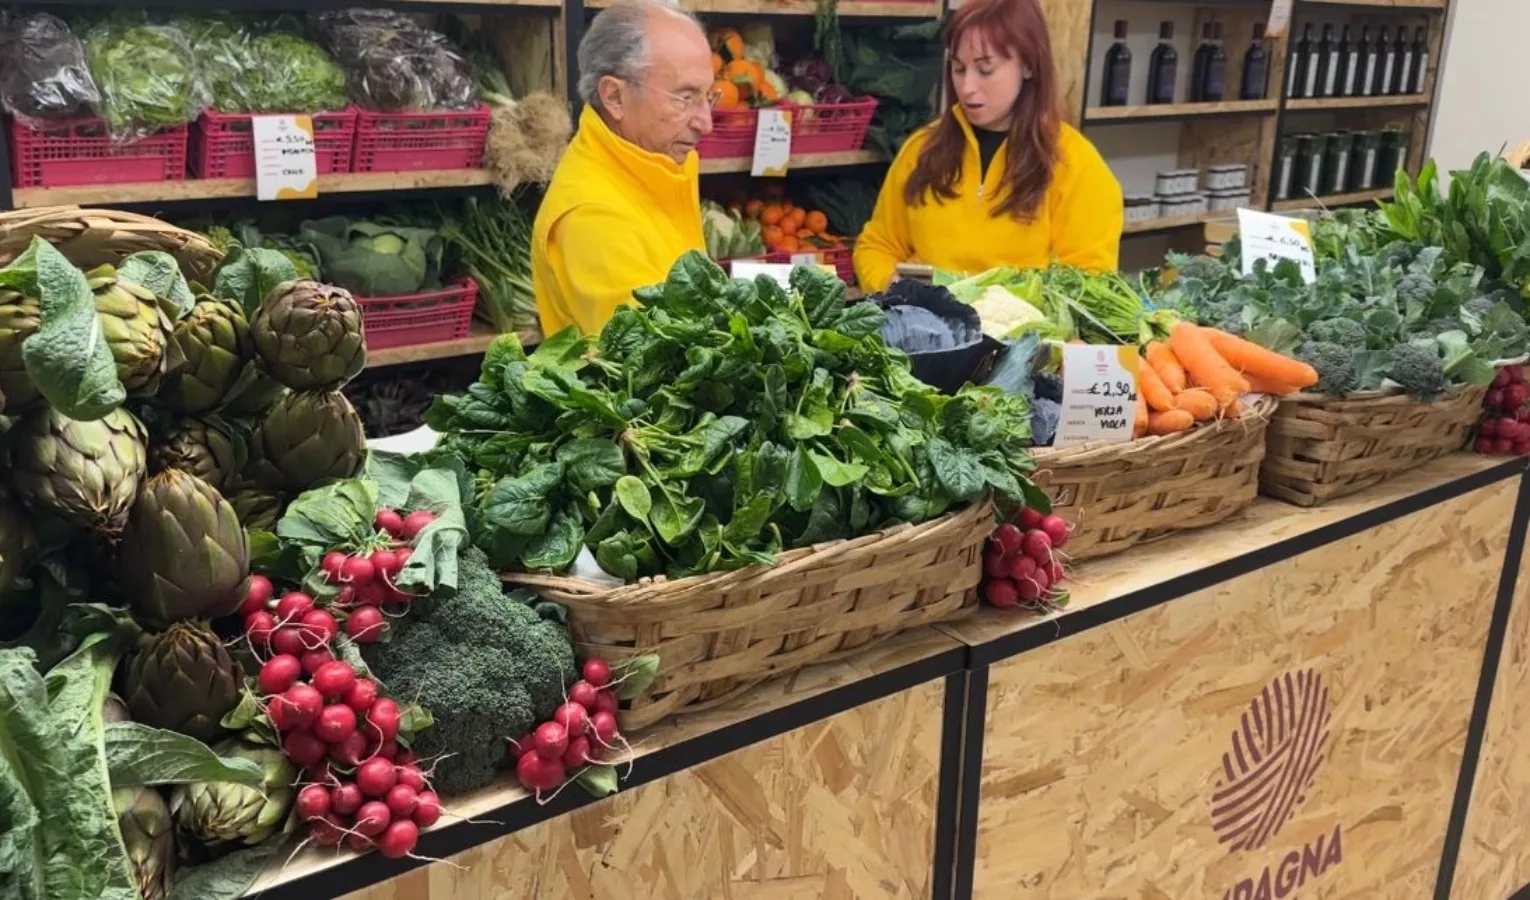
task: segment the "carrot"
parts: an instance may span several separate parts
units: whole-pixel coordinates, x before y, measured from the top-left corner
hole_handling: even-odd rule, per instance
[[[1240,399],[1235,398],[1233,402],[1224,407],[1222,411],[1224,418],[1240,418],[1242,414],[1242,409]]]
[[[1148,343],[1146,350],[1147,361],[1154,367],[1164,384],[1172,393],[1177,394],[1186,389],[1186,374],[1178,359],[1167,345],[1159,341]]]
[[[1167,435],[1187,430],[1193,425],[1195,420],[1192,414],[1182,409],[1174,409],[1168,411],[1151,413],[1149,419],[1149,433],[1153,435]]]
[[[1213,348],[1237,371],[1255,375],[1269,382],[1288,384],[1299,389],[1316,385],[1319,375],[1312,366],[1274,352],[1237,336],[1212,328],[1200,329]]]
[[[1299,389],[1288,384],[1272,381],[1253,373],[1245,373],[1245,379],[1249,382],[1251,392],[1262,393],[1277,396],[1286,396],[1299,392]]]
[[[1249,388],[1246,381],[1216,350],[1206,336],[1206,329],[1201,329],[1191,323],[1182,321],[1173,326],[1170,337],[1170,347],[1185,369],[1188,376],[1211,393],[1221,407],[1225,407]]]
[[[1170,390],[1159,377],[1154,367],[1150,363],[1138,366],[1138,379],[1139,395],[1145,398],[1148,406],[1155,411],[1161,412],[1174,409],[1174,397]]]
[[[1207,421],[1215,417],[1219,407],[1217,401],[1207,390],[1200,388],[1190,388],[1174,395],[1175,408],[1190,412],[1196,421]]]
[[[1135,416],[1133,438],[1139,438],[1148,434],[1150,412],[1143,393],[1139,390],[1137,399],[1136,418]]]

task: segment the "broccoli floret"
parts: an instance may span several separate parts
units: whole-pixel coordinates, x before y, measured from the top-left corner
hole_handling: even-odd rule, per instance
[[[1397,284],[1397,297],[1400,304],[1407,305],[1427,305],[1431,302],[1436,291],[1436,283],[1428,275],[1415,273],[1404,276]]]
[[[1221,261],[1206,255],[1196,255],[1189,258],[1176,267],[1177,277],[1188,279],[1195,279],[1210,282],[1220,281],[1228,269]]]
[[[1361,350],[1365,348],[1368,337],[1365,327],[1359,322],[1352,319],[1342,318],[1331,318],[1315,322],[1307,329],[1307,335],[1310,341],[1335,344],[1353,350]]]
[[[1359,383],[1359,374],[1355,365],[1355,350],[1335,343],[1318,341],[1308,341],[1297,348],[1296,357],[1310,365],[1319,373],[1319,381],[1315,388],[1324,394],[1337,395],[1347,394],[1357,390]]]
[[[1418,334],[1432,338],[1450,331],[1460,331],[1464,330],[1462,323],[1456,319],[1445,317],[1430,320],[1418,329]]]
[[[490,785],[506,758],[506,738],[519,738],[551,715],[563,700],[565,684],[573,678],[576,662],[568,631],[559,621],[541,616],[532,606],[506,593],[482,550],[470,547],[459,555],[458,591],[452,598],[418,600],[408,616],[394,622],[391,641],[363,646],[363,658],[379,682],[397,699],[415,699],[433,714],[434,726],[420,733],[413,747],[422,758],[443,756],[435,771],[435,786],[441,794],[455,794]]]
[[[1479,319],[1486,317],[1495,306],[1496,302],[1491,296],[1477,296],[1463,303],[1463,312]]]
[[[1399,345],[1392,350],[1387,376],[1398,384],[1407,392],[1423,399],[1430,399],[1445,392],[1448,383],[1438,345],[1434,339],[1422,339]]]

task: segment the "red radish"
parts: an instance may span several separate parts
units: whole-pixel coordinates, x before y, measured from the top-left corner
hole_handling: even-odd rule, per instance
[[[331,744],[328,750],[330,758],[341,765],[353,768],[358,765],[369,756],[367,737],[359,730],[354,730],[342,740]]]
[[[574,702],[570,701],[558,706],[553,715],[553,721],[565,728],[566,735],[573,736],[583,735],[589,722],[589,713],[586,707]]]
[[[340,660],[332,660],[320,666],[312,675],[312,684],[326,699],[338,699],[344,696],[355,683],[355,672],[349,664]]]
[[[1028,579],[1021,581],[1015,582],[1019,602],[1030,604],[1038,602],[1043,594],[1039,581],[1032,579]]]
[[[380,697],[367,712],[366,717],[367,721],[371,727],[368,731],[379,735],[380,740],[387,740],[396,738],[398,731],[400,716],[400,710],[395,700],[385,697]]]
[[[402,539],[412,542],[424,529],[435,521],[437,515],[427,510],[417,510],[410,513],[404,518],[399,535]]]
[[[281,694],[294,685],[302,674],[302,665],[298,658],[290,654],[278,654],[266,661],[259,671],[258,685],[262,693],[268,695]]]
[[[304,671],[310,678],[322,667],[335,659],[332,651],[328,647],[303,652],[301,658],[303,665]]]
[[[1023,543],[1023,551],[1025,555],[1035,560],[1038,565],[1050,562],[1051,558],[1052,542],[1048,534],[1044,531],[1038,529],[1025,532]]]
[[[1497,370],[1493,379],[1491,386],[1495,388],[1501,388],[1511,383],[1512,378],[1508,366]]]
[[[595,712],[591,718],[591,724],[592,732],[595,738],[594,743],[609,747],[619,734],[617,719],[611,712]]]
[[[417,596],[402,590],[395,586],[389,585],[384,592],[384,596],[382,602],[383,605],[401,605],[408,606]]]
[[[326,847],[337,846],[345,836],[345,827],[335,815],[329,815],[309,822],[310,832],[317,846]]]
[[[374,837],[386,830],[391,820],[391,813],[385,803],[377,800],[364,803],[357,811],[354,826],[356,832],[369,837]]]
[[[309,784],[300,789],[295,799],[295,807],[301,820],[306,821],[326,816],[331,811],[331,795],[329,789],[320,784]]]
[[[572,770],[580,768],[590,762],[590,740],[583,735],[570,740],[567,748],[561,759],[562,764],[566,770]]]
[[[1010,523],[1005,523],[998,526],[993,535],[994,542],[1001,550],[1005,556],[1011,556],[1020,551],[1023,535],[1021,529]]]
[[[1048,573],[1050,584],[1054,587],[1065,579],[1066,576],[1064,568],[1061,562],[1054,559],[1048,569]]]
[[[374,551],[369,558],[375,572],[375,579],[380,580],[386,580],[390,582],[396,577],[401,568],[396,551],[384,548]]]
[[[1035,509],[1026,507],[1019,512],[1018,523],[1021,529],[1025,530],[1029,530],[1041,527],[1043,516],[1041,512]]]
[[[379,509],[374,518],[374,525],[379,529],[397,537],[403,527],[403,519],[397,511],[392,509]]]
[[[1050,573],[1050,566],[1040,568],[1033,574],[1032,578],[1037,584],[1043,596],[1047,595],[1052,585]]]
[[[1028,556],[1020,556],[1011,560],[1007,574],[1010,579],[1018,582],[1032,578],[1039,566],[1036,560]]]
[[[1519,409],[1514,412],[1514,420],[1521,422],[1530,422],[1530,405]]]
[[[272,633],[270,642],[273,653],[300,656],[308,650],[304,644],[303,636],[295,626],[283,626],[278,628]]]
[[[529,733],[517,739],[507,739],[507,752],[512,760],[518,760],[520,756],[532,749],[532,737]]]
[[[612,715],[616,715],[619,709],[619,701],[615,694],[609,690],[602,690],[597,693],[592,712],[606,712]]]
[[[356,603],[356,593],[352,585],[344,585],[339,589],[330,605],[334,607],[344,608],[352,606]]]
[[[1495,454],[1506,454],[1510,452],[1512,448],[1512,441],[1501,438],[1494,441],[1492,451]]]
[[[583,679],[597,689],[604,688],[612,681],[612,670],[609,664],[603,660],[595,658],[585,660],[582,670]]]
[[[1479,428],[1479,436],[1492,438],[1494,436],[1498,427],[1500,420],[1493,418],[1488,418],[1483,421]]]
[[[324,555],[320,564],[320,568],[330,581],[338,581],[341,573],[341,569],[347,557],[344,553],[337,551],[330,551]]]
[[[1493,443],[1490,439],[1483,437],[1479,437],[1474,443],[1473,448],[1474,452],[1480,454],[1491,454]]]
[[[363,606],[354,610],[347,619],[345,625],[345,633],[358,643],[367,644],[376,642],[385,634],[387,627],[386,619],[381,610],[374,606]]]
[[[1495,388],[1488,391],[1485,398],[1485,406],[1489,409],[1495,410],[1504,408],[1505,391],[1502,389]]]
[[[418,792],[425,791],[426,784],[423,774],[416,765],[400,765],[396,766],[397,783],[411,788]]]
[[[984,574],[991,578],[1002,578],[1007,575],[1010,559],[1004,555],[1002,548],[995,544],[984,554]]]
[[[1524,456],[1530,453],[1530,442],[1517,442],[1513,445],[1512,450],[1513,454],[1517,456]]]
[[[598,690],[587,681],[581,680],[574,683],[568,690],[568,700],[589,710],[593,710]]]
[[[1019,594],[1015,582],[1008,579],[995,579],[986,582],[982,587],[984,599],[991,605],[1001,609],[1009,609],[1015,607],[1018,602]]]
[[[303,780],[308,782],[327,786],[338,781],[334,771],[327,762],[322,762],[304,769]]]
[[[366,711],[375,703],[379,695],[379,691],[375,681],[365,678],[356,678],[343,697],[344,702],[358,714]]]
[[[277,619],[284,624],[298,621],[305,613],[314,608],[314,600],[306,593],[294,591],[286,594],[278,601],[276,608]]]
[[[1070,528],[1067,522],[1061,517],[1054,514],[1043,518],[1040,528],[1048,537],[1052,547],[1063,547],[1070,534]]]
[[[377,580],[373,580],[355,585],[354,590],[355,601],[365,606],[378,606],[389,601],[391,594],[389,585]]]
[[[391,823],[387,829],[377,841],[378,852],[386,858],[397,859],[406,857],[413,851],[418,841],[418,828],[412,820],[400,820]]]
[[[364,762],[356,769],[355,781],[365,795],[375,797],[383,797],[397,782],[397,767],[390,761],[377,756]]]
[[[418,761],[416,754],[413,751],[401,749],[395,756],[394,760],[397,766],[416,766]]]
[[[247,616],[252,613],[264,610],[267,604],[273,595],[273,586],[270,580],[264,576],[256,574],[249,577],[245,586],[245,594],[238,611],[242,615]]]
[[[390,811],[395,818],[403,818],[412,816],[418,800],[416,790],[406,785],[396,784],[386,794],[385,801]]]
[[[376,747],[374,755],[396,762],[396,758],[399,752],[399,746],[393,738],[379,742]]]
[[[331,790],[331,808],[334,813],[344,816],[348,816],[356,812],[364,802],[364,796],[359,787],[353,782],[347,782],[337,786]]]
[[[274,617],[271,613],[264,611],[258,611],[246,615],[244,623],[244,632],[257,648],[266,648],[269,644],[276,626]]]
[[[312,733],[304,730],[296,730],[289,733],[282,741],[282,751],[294,764],[307,767],[316,764],[323,760],[326,749],[324,743]]]
[[[527,788],[536,791],[549,790],[558,786],[562,782],[565,773],[559,757],[549,759],[537,753],[525,753],[517,762],[516,771],[518,780]]]
[[[303,615],[299,621],[305,644],[310,650],[329,644],[339,632],[338,624],[332,614],[322,609],[312,609]]]
[[[357,718],[355,711],[348,706],[336,703],[325,707],[317,718],[313,729],[316,736],[330,744],[342,742],[356,732]]]
[[[401,546],[394,550],[397,558],[399,569],[402,570],[408,563],[412,555],[412,549],[407,546]]]
[[[1525,405],[1527,399],[1530,399],[1530,387],[1522,383],[1515,383],[1503,389],[1503,399],[1505,407],[1512,410],[1516,410]]]
[[[376,572],[372,562],[368,558],[356,556],[347,558],[341,568],[340,579],[341,583],[363,583],[374,580]]]
[[[345,845],[350,849],[358,854],[368,852],[373,846],[372,838],[354,832],[347,835],[344,840]]]
[[[433,825],[439,820],[441,813],[441,806],[438,796],[432,791],[426,791],[418,792],[417,802],[413,816],[413,821],[421,828],[427,828]]]
[[[549,760],[559,760],[567,748],[568,734],[564,727],[556,722],[543,722],[533,731],[533,746],[537,754]]]
[[[269,707],[274,711],[279,709],[289,728],[305,728],[316,720],[323,707],[323,697],[311,686],[304,683],[297,683],[281,694],[273,697]]]

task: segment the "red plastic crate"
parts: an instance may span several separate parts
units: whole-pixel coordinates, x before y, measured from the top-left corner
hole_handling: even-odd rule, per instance
[[[792,154],[811,154],[854,151],[862,148],[877,106],[877,100],[871,96],[859,100],[843,103],[820,103],[809,109],[795,109],[792,118]]]
[[[22,188],[174,181],[185,180],[188,130],[184,125],[167,129],[132,143],[117,143],[110,138],[105,120],[97,118],[49,121],[38,131],[12,119],[10,123],[12,142],[12,174],[14,185]]]
[[[757,257],[742,258],[738,260],[723,260],[719,261],[731,274],[731,263],[737,261],[759,262],[771,264],[808,264],[810,260],[834,266],[837,276],[848,285],[855,285],[853,261],[853,247],[849,245],[826,248],[819,248],[801,251],[795,254],[781,251],[773,251]]]
[[[255,174],[254,141],[250,114],[229,114],[208,110],[196,122],[191,135],[191,172],[200,178],[252,178]],[[317,171],[320,175],[350,172],[357,117],[355,109],[349,108],[343,111],[312,114]]]
[[[475,169],[481,167],[491,115],[488,105],[481,104],[473,110],[396,113],[383,113],[358,108],[355,145],[351,172],[413,171],[453,169]]]
[[[440,290],[413,295],[386,297],[356,297],[362,309],[365,341],[369,350],[434,343],[469,337],[478,288],[476,281],[470,278],[463,278]]]
[[[757,111],[753,109],[721,109],[712,111],[713,130],[698,143],[697,152],[699,157],[713,159],[752,158],[758,119]]]

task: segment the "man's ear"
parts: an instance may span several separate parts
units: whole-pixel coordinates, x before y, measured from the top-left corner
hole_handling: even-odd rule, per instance
[[[601,106],[608,116],[618,121],[624,119],[625,82],[613,76],[606,76],[601,78],[597,89],[601,100]]]

